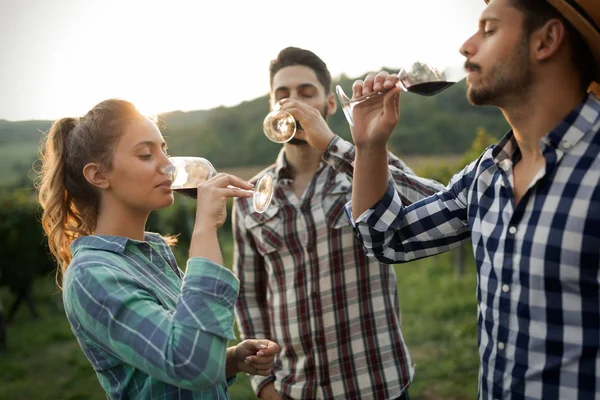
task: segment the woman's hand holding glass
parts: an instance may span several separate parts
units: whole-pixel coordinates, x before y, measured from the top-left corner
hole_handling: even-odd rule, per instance
[[[238,177],[224,173],[217,173],[216,175],[201,183],[197,187],[196,227],[197,228],[220,228],[224,223],[227,216],[226,203],[229,198],[249,198],[253,196],[253,185]]]
[[[167,173],[171,176],[172,182],[172,190],[176,191],[191,197],[196,198],[199,185],[216,176],[217,172],[213,165],[207,159],[200,157],[177,156],[169,158],[170,163]],[[252,186],[249,190],[252,190],[253,206],[256,212],[261,213],[265,211],[269,205],[273,194],[274,186],[272,177],[266,173],[258,179],[256,187]],[[251,197],[244,195],[242,196],[230,196],[233,197]],[[246,185],[249,183],[244,181]],[[246,189],[245,187],[240,189]]]

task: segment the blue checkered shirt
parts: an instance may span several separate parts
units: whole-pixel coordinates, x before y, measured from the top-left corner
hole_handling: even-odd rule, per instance
[[[354,222],[357,234],[369,254],[384,263],[399,263],[434,255],[454,248],[470,238],[477,264],[478,338],[480,361],[479,399],[600,399],[600,100],[591,94],[540,142],[546,165],[533,180],[522,199],[515,205],[513,193],[513,165],[520,159],[520,152],[512,132],[453,177],[445,189],[426,199],[405,207],[391,184],[383,198]],[[346,212],[351,219],[351,203],[347,203]]]

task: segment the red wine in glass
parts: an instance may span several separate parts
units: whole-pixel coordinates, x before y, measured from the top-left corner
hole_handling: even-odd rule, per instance
[[[191,198],[196,199],[197,197],[197,188],[176,188],[172,190],[176,192]]]
[[[437,81],[435,82],[427,82],[415,84],[407,87],[406,90],[409,92],[425,96],[432,96],[437,94],[451,86],[457,82]]]
[[[201,157],[170,157],[172,169],[173,182],[171,188],[174,191],[195,199],[197,198],[197,189],[198,185],[216,175],[217,172],[213,165],[206,159]],[[253,205],[256,212],[261,213],[265,211],[269,205],[271,200],[274,188],[273,179],[270,175],[264,174],[257,182],[253,190]]]
[[[414,62],[410,64],[405,68],[401,68],[397,75],[398,79],[398,86],[406,91],[425,96],[433,96],[448,88],[466,77],[466,72],[464,68],[464,58],[459,59],[454,57],[440,63],[430,63],[419,61]],[[354,126],[353,113],[353,109],[355,105],[382,95],[388,92],[385,90],[372,92],[356,98],[349,98],[344,92],[341,86],[337,84],[336,91],[344,114],[350,126]]]

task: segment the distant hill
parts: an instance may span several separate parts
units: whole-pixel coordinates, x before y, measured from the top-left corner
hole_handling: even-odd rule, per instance
[[[266,166],[274,160],[281,146],[267,140],[262,131],[262,122],[269,109],[267,95],[249,101],[245,101],[236,106],[186,112],[177,111],[161,114],[159,118],[159,126],[168,142],[171,155],[199,155],[207,158],[218,168],[227,169],[243,166]],[[482,127],[491,134],[500,138],[509,127],[498,109],[471,106],[465,98],[466,84],[460,83],[434,97],[425,97],[403,92],[401,103],[401,120],[390,141],[390,149],[399,155],[412,155],[455,154],[462,153],[469,147],[478,127]],[[36,157],[41,134],[49,129],[52,121],[29,121],[11,122],[0,119],[0,169],[5,173],[0,175],[0,185],[27,185],[29,181],[28,174]],[[328,120],[332,130],[344,138],[350,140],[349,127],[339,106],[338,112]],[[351,85],[355,79],[343,75],[335,80],[334,85],[340,83],[347,93],[351,93]]]

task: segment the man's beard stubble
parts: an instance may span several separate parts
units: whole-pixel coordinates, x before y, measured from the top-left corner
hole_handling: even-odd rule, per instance
[[[308,142],[304,140],[300,139],[292,138],[287,143],[291,145],[308,145]]]
[[[467,98],[471,104],[479,106],[483,105],[504,106],[507,99],[513,98],[520,95],[529,88],[532,81],[532,73],[528,58],[528,43],[527,39],[523,39],[516,47],[515,51],[512,56],[501,63],[494,66],[489,69],[487,75],[491,79],[487,87],[474,89],[470,84],[467,91]],[[481,66],[467,62],[465,66],[481,73]]]

